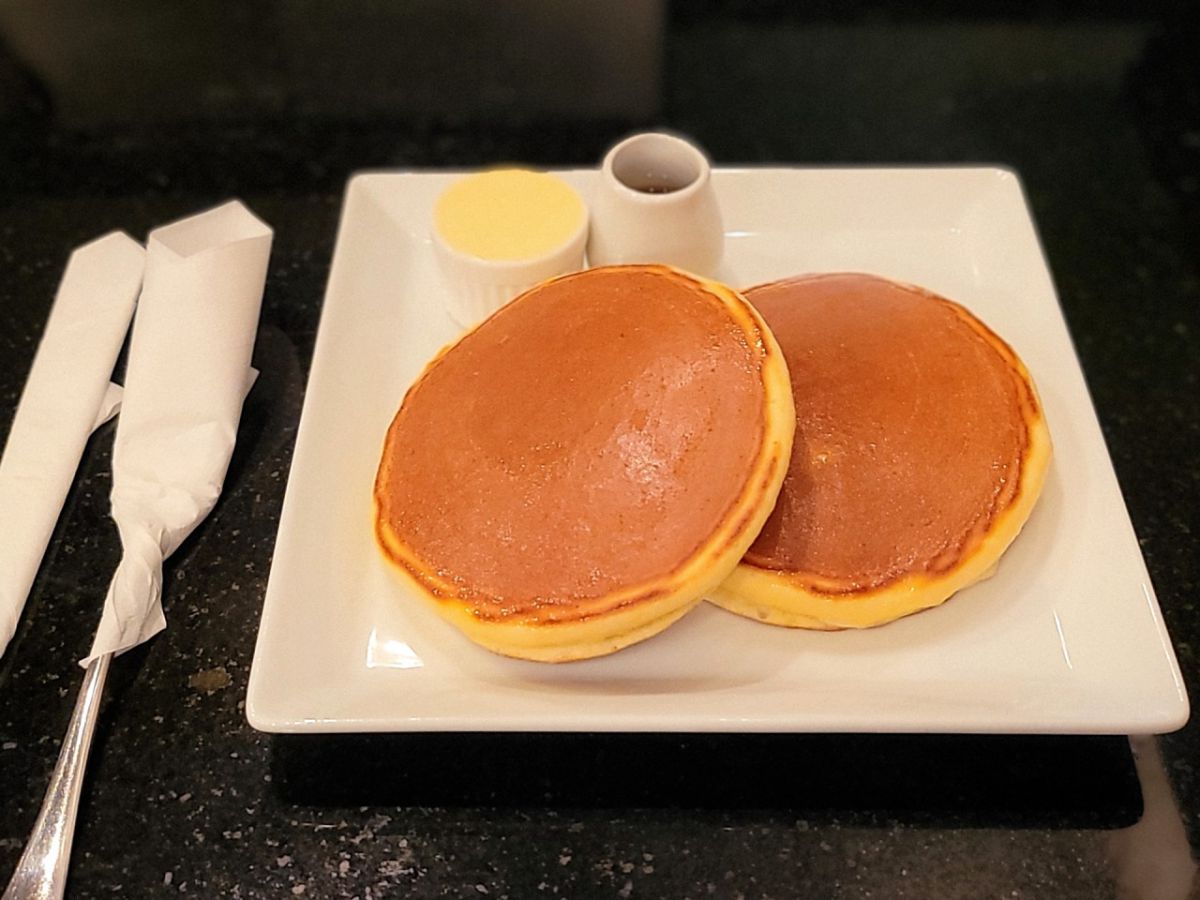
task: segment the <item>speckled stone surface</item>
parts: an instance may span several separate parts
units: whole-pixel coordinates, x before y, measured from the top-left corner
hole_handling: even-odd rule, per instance
[[[1020,172],[1190,694],[1200,691],[1197,603],[1200,447],[1200,78],[1193,39],[1167,7],[1097,18],[996,7],[982,19],[915,13],[899,19],[869,4],[804,17],[769,6],[712,3],[667,11],[657,115],[549,117],[508,97],[492,116],[436,110],[387,117],[373,105],[307,114],[269,48],[243,47],[249,78],[206,68],[207,43],[173,45],[206,97],[203,115],[123,120],[118,103],[82,124],[63,120],[62,83],[28,63],[20,16],[0,16],[0,438],[5,434],[69,249],[113,227],[141,237],[153,226],[236,194],[277,229],[254,360],[262,375],[250,394],[225,490],[216,510],[166,565],[167,632],[113,663],[77,831],[69,896],[333,897],[1004,898],[1188,897],[1189,846],[1200,847],[1200,725],[1139,745],[1140,782],[1125,738],[580,736],[494,735],[285,738],[255,733],[244,718],[246,684],[346,176],[362,168],[460,166],[516,159],[548,164],[594,164],[611,142],[637,126],[664,125],[693,135],[719,163],[1003,163]],[[120,546],[107,514],[112,425],[92,440],[12,646],[0,661],[0,881],[9,875],[35,816],[81,677],[73,661],[85,653]],[[148,48],[130,64],[167,52]]]

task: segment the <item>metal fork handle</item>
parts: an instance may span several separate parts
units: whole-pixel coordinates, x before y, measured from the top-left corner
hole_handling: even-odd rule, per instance
[[[74,829],[87,761],[104,685],[112,654],[108,653],[99,657],[88,665],[76,704],[39,814],[16,869],[1,900],[59,900],[64,894]]]

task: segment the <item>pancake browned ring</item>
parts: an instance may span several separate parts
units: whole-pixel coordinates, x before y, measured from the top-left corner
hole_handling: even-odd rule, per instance
[[[782,625],[823,629],[870,627],[937,605],[960,589],[989,574],[1026,521],[1040,493],[1052,450],[1040,400],[1025,366],[1008,345],[960,305],[921,288],[863,274],[831,274],[796,278],[757,287],[746,292],[775,334],[788,361],[797,413],[796,433],[788,473],[776,507],[737,570],[710,597],[719,605],[754,619]]]
[[[735,567],[773,506],[786,467],[795,420],[784,356],[752,306],[730,288],[662,266],[620,266],[588,270],[546,282],[517,298],[433,360],[407,394],[388,431],[374,490],[377,538],[387,556],[435,608],[474,641],[505,655],[550,662],[607,654],[658,632],[682,615]]]

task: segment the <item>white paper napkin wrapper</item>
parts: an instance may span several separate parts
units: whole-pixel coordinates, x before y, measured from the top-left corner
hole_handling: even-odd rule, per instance
[[[90,433],[115,413],[122,391],[109,380],[129,326],[143,274],[144,249],[124,233],[113,232],[75,250],[67,264],[15,414],[0,461],[0,549],[0,656],[10,641],[73,480]]]
[[[133,325],[121,409],[114,441],[112,509],[124,554],[110,584],[95,641],[83,665],[108,652],[119,653],[134,647],[166,627],[161,604],[163,562],[213,508],[221,490],[234,444],[247,384],[273,231],[236,200],[152,232],[148,240],[143,288]]]

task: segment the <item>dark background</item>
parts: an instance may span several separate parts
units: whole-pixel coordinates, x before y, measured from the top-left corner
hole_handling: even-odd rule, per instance
[[[344,183],[359,168],[465,166],[511,160],[550,165],[590,165],[628,131],[662,125],[692,136],[720,163],[1000,163],[1020,172],[1190,693],[1200,689],[1196,603],[1200,424],[1200,40],[1183,3],[811,3],[365,2],[164,3],[8,0],[0,6],[0,436],[5,434],[69,251],[113,227],[142,238],[151,227],[235,195],[277,228],[254,364],[260,369],[222,503],[167,567],[168,632],[114,663],[79,827],[70,895],[326,896],[939,897],[1188,897],[1188,846],[1200,847],[1200,726],[1139,745],[1141,783],[1124,738],[529,736],[274,738],[250,730],[241,707]],[[80,680],[73,661],[86,652],[119,545],[106,513],[111,426],[93,440],[12,646],[0,662],[0,879],[12,869],[33,820]]]

